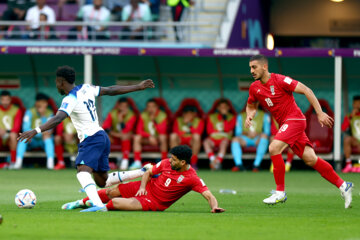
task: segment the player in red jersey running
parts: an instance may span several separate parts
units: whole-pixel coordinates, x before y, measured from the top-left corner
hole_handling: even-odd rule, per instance
[[[137,211],[163,211],[169,207],[188,192],[192,190],[201,194],[208,201],[212,213],[220,213],[226,211],[218,206],[218,202],[202,180],[198,176],[196,172],[190,165],[192,154],[191,149],[185,145],[181,145],[170,149],[171,158],[163,160],[151,168],[142,176],[142,180],[118,185],[112,188],[99,190],[98,193],[103,203],[107,203],[105,207],[92,207],[81,211],[84,212],[92,212],[114,210]],[[77,201],[76,207],[86,207],[92,205],[88,197]],[[160,174],[158,177],[153,178],[152,176]]]
[[[321,126],[333,127],[334,120],[323,111],[317,99],[312,90],[303,84],[289,77],[273,73],[269,73],[268,66],[268,61],[266,57],[262,55],[256,55],[250,58],[249,64],[252,76],[256,81],[251,84],[249,91],[249,96],[246,109],[247,117],[244,126],[249,128],[256,113],[258,104],[269,111],[275,118],[280,127],[269,147],[270,156],[274,167],[273,172],[277,187],[275,192],[269,197],[262,201],[267,204],[275,204],[281,202],[285,202],[287,198],[285,191],[285,165],[282,156],[282,152],[289,146],[305,163],[313,168],[320,173],[322,177],[340,189],[341,195],[345,200],[345,208],[351,207],[353,183],[344,181],[338,176],[329,163],[318,157],[315,153],[311,143],[305,133],[306,123],[306,119],[297,105],[293,96],[293,92],[305,95],[308,100],[315,110]]]

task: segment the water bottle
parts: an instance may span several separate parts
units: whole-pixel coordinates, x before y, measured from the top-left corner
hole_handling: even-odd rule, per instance
[[[219,193],[224,194],[233,194],[233,195],[237,194],[237,191],[232,189],[220,189]]]

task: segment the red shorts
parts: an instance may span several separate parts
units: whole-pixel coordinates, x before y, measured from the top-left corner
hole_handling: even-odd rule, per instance
[[[134,181],[136,182],[131,182],[123,184],[119,184],[118,187],[119,190],[122,198],[134,198],[138,200],[142,206],[142,210],[145,211],[162,211],[166,210],[164,208],[159,206],[153,198],[149,195],[150,194],[137,197],[135,197],[135,196],[138,191],[140,187],[141,181]]]
[[[276,134],[274,139],[282,141],[288,144],[295,154],[301,158],[302,158],[303,153],[306,145],[307,145],[313,148],[312,144],[308,138],[305,133],[306,125],[306,120],[288,120],[281,126]]]
[[[215,148],[216,147],[219,147],[222,141],[228,138],[215,139],[210,137],[210,139],[213,143]]]

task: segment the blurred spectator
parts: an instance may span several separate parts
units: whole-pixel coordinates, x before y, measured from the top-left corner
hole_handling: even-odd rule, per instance
[[[7,21],[24,21],[25,19],[26,13],[29,8],[35,5],[36,0],[8,0],[8,6],[7,10],[3,13],[2,18],[2,20]],[[12,35],[12,31],[14,31],[18,29],[18,27],[16,27],[12,25],[13,26],[4,27],[6,26],[0,26],[1,30],[6,30],[7,32],[7,36],[8,38],[13,37]]]
[[[42,26],[38,26],[40,27],[36,29],[32,29],[32,31],[29,35],[30,38],[33,39],[57,39],[57,38],[54,33],[54,28],[48,25],[44,25]],[[48,18],[46,14],[45,13],[41,13],[39,18],[41,23],[45,23],[48,22]]]
[[[152,17],[152,21],[157,21],[159,20],[160,10],[160,5],[161,1],[159,0],[142,0],[142,2],[147,4],[148,5],[149,5],[151,11]]]
[[[130,167],[130,169],[136,169],[141,167],[141,158],[142,144],[148,144],[154,146],[160,146],[161,155],[161,159],[167,158],[167,153],[168,149],[167,142],[167,114],[159,108],[159,106],[154,98],[147,101],[146,109],[142,112],[137,124],[136,133],[134,137],[134,143],[133,147],[134,153],[134,163]]]
[[[17,137],[21,127],[21,118],[22,114],[20,109],[16,106],[11,103],[12,99],[11,100],[11,95],[9,91],[2,91],[0,95],[0,145],[8,145],[10,149],[11,164],[14,164],[16,159],[16,155]],[[6,162],[0,164],[0,168],[8,167],[10,163]]]
[[[236,116],[230,112],[230,106],[228,100],[222,99],[218,101],[216,108],[217,112],[213,113],[208,116],[207,125],[207,134],[210,136],[205,139],[203,145],[206,152],[210,160],[210,168],[215,170],[220,169],[223,158],[229,145],[230,141],[232,137],[236,122]],[[219,148],[219,151],[217,157],[215,157],[214,150],[215,146]]]
[[[56,170],[66,169],[65,165],[63,153],[64,153],[64,148],[71,156],[70,155],[70,160],[74,168],[75,166],[75,160],[76,158],[75,153],[76,155],[78,149],[77,146],[78,142],[77,133],[75,128],[69,117],[56,127],[55,146],[55,151],[58,161],[54,168]]]
[[[19,142],[17,146],[17,151],[16,162],[13,169],[19,169],[22,167],[23,159],[25,153],[27,149],[27,147],[32,148],[37,148],[39,147],[44,148],[47,156],[47,169],[54,169],[54,142],[51,131],[47,131],[38,134],[33,138],[31,142],[27,143],[24,141]],[[44,94],[40,93],[36,95],[36,101],[34,107],[26,111],[23,120],[22,131],[25,132],[40,126],[40,125],[45,123],[49,118],[53,116],[53,112],[48,108],[48,96]]]
[[[191,160],[191,165],[195,168],[197,168],[198,154],[200,150],[201,146],[201,136],[203,132],[204,128],[204,121],[197,116],[197,108],[194,106],[185,106],[182,112],[182,116],[177,117],[173,125],[173,131],[170,136],[170,147],[172,148],[176,146],[185,144],[191,147],[193,154]]]
[[[294,158],[294,153],[290,147],[288,147],[287,150],[287,158],[285,164],[285,171],[288,172],[291,170],[292,162]],[[279,125],[276,121],[274,117],[272,115],[271,120],[271,132],[270,143],[274,138],[274,137],[279,129]],[[271,163],[270,170],[270,172],[274,173],[273,172],[273,163]]]
[[[360,168],[355,168],[352,167],[352,162],[351,157],[352,149],[355,148],[359,153],[360,151],[360,95],[353,97],[353,108],[351,113],[346,116],[345,117],[341,127],[343,132],[344,132],[344,153],[346,161],[346,164],[342,172],[346,173],[353,172],[359,172],[356,170],[360,169]]]
[[[175,22],[180,22],[181,20],[182,15],[184,11],[184,9],[194,5],[195,3],[194,1],[190,0],[167,0],[168,5],[172,8],[171,9],[173,20]],[[177,41],[181,41],[182,40],[181,31],[181,27],[178,27],[174,26],[175,36]]]
[[[271,123],[270,116],[259,108],[252,122],[252,125],[249,129],[244,127],[244,125],[246,118],[246,113],[245,111],[239,114],[237,118],[235,133],[235,136],[232,140],[231,149],[235,164],[232,170],[233,171],[245,170],[242,161],[242,148],[247,147],[257,147],[256,152],[256,156],[255,160],[253,164],[253,171],[258,172],[263,158],[268,149]]]
[[[68,37],[71,39],[98,39],[100,40],[109,39],[109,33],[107,30],[107,25],[106,23],[110,21],[111,13],[106,7],[102,6],[102,0],[94,0],[92,4],[86,5],[81,7],[77,15],[77,20],[79,21],[81,20],[87,23],[98,23],[98,24],[90,26],[85,27],[79,26],[70,30],[70,31],[79,33],[78,35]]]
[[[151,12],[149,7],[150,6],[146,4],[139,1],[141,0],[131,0],[129,4],[124,7],[122,11],[122,21],[129,22],[138,23],[143,22],[147,22],[151,21],[152,17],[151,16]],[[137,39],[139,40],[144,39],[144,35],[147,29],[140,25],[135,25],[137,26],[124,27],[123,30],[123,34],[122,39]]]
[[[106,2],[106,6],[111,12],[115,18],[117,20],[121,20],[121,16],[123,8],[130,3],[130,0],[107,0]]]
[[[39,26],[40,21],[46,22],[50,25],[55,23],[56,21],[56,16],[54,10],[47,5],[46,4],[46,0],[36,0],[36,5],[32,7],[27,11],[25,19],[27,21],[31,24],[26,28],[29,30],[38,31],[40,28],[40,24]],[[43,16],[42,17],[39,15],[43,14]]]
[[[116,145],[121,144],[121,150],[123,154],[123,158],[122,158],[120,166],[120,170],[127,170],[129,162],[129,155],[131,148],[131,140],[133,136],[133,133],[136,121],[136,116],[133,110],[131,110],[128,102],[127,98],[123,97],[117,101],[116,108],[111,111],[108,115],[102,126],[105,131],[108,132],[110,139],[111,143]]]

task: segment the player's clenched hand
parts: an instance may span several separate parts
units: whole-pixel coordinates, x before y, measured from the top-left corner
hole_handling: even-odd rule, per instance
[[[225,209],[221,208],[216,207],[218,208],[214,208],[210,211],[213,213],[220,213],[225,212]]]
[[[145,89],[150,88],[154,88],[155,86],[154,82],[150,79],[148,79],[143,81],[139,84],[140,86],[140,88],[144,90]]]
[[[327,114],[323,112],[321,112],[321,113],[316,116],[318,116],[318,120],[322,127],[325,125],[326,126],[330,128],[332,128],[332,127],[334,123],[334,119]]]
[[[147,195],[147,193],[146,189],[142,188],[140,188],[136,194],[135,196],[140,196]]]
[[[247,117],[245,121],[245,128],[250,128],[252,125],[252,118],[248,116]]]
[[[29,130],[31,131],[27,131],[23,133],[20,133],[18,138],[16,139],[19,141],[27,140],[24,142],[26,143],[31,142],[31,139],[37,134],[36,130]]]

